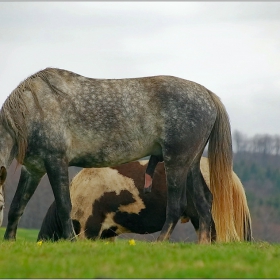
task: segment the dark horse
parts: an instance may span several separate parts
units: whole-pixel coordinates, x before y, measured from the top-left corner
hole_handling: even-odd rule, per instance
[[[200,243],[209,243],[211,239],[212,211],[220,211],[224,213],[220,222],[225,236],[224,240],[234,240],[239,239],[234,231],[234,223],[232,191],[232,143],[229,119],[225,109],[219,98],[209,90],[194,82],[170,76],[160,76],[125,79],[97,79],[89,78],[64,70],[53,68],[48,68],[34,74],[21,83],[10,95],[4,103],[0,113],[0,180],[3,181],[7,168],[14,157],[22,166],[20,180],[8,214],[8,223],[4,238],[13,240],[16,236],[17,225],[26,205],[33,194],[42,176],[47,173],[54,195],[63,231],[62,238],[71,239],[75,236],[70,216],[71,204],[69,189],[68,166],[93,167],[114,166],[141,158],[149,155],[164,160],[167,180],[167,202],[166,219],[158,239],[160,241],[168,239],[186,205],[186,181],[188,173],[192,173],[193,187],[187,190],[192,198],[199,216],[199,231],[198,238]],[[212,196],[216,195],[216,191],[222,193],[219,203],[212,203],[212,199],[207,199],[204,191],[199,166],[201,156],[208,141],[209,145],[208,154],[210,169],[211,185],[218,186]]]

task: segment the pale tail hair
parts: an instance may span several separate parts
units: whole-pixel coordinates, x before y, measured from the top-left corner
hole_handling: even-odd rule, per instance
[[[252,233],[251,218],[244,189],[241,182],[238,177],[234,172],[233,174],[233,195],[234,217],[235,227],[240,240],[240,241],[249,240],[253,239],[252,238]]]
[[[236,232],[240,241],[248,240],[252,240],[251,222],[251,218],[243,185],[237,175],[233,171],[233,197],[232,197],[234,208],[234,223]],[[200,164],[201,172],[209,189],[211,190],[210,182],[209,165],[208,158],[202,157]],[[218,222],[219,218],[217,218],[225,213],[219,212],[214,215],[213,219],[215,223]],[[215,204],[219,202],[220,197],[215,196]],[[216,236],[221,243],[223,241],[220,236]],[[216,198],[218,201],[216,203]]]
[[[217,115],[215,123],[209,139],[208,154],[210,178],[210,189],[213,195],[212,215],[215,223],[217,238],[217,242],[243,241],[245,237],[251,234],[251,220],[246,198],[244,191],[240,190],[237,182],[233,176],[233,157],[231,131],[229,118],[224,106],[217,95],[216,95],[210,91],[209,92],[217,108]]]

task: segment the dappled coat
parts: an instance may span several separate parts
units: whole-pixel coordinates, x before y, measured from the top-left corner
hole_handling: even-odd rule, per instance
[[[76,234],[81,238],[95,239],[100,238],[110,238],[120,234],[129,232],[142,234],[160,231],[165,221],[167,191],[164,164],[160,162],[156,168],[153,180],[152,191],[151,193],[144,194],[143,189],[145,172],[148,161],[137,161],[110,168],[86,168],[79,172],[73,179],[70,188],[71,193],[72,209],[71,216]],[[58,240],[61,236],[61,229],[55,202],[54,201],[48,210],[43,222],[37,240],[47,239]],[[241,240],[250,240],[251,236],[251,221],[243,186],[234,172],[234,178],[236,185],[235,199],[239,199],[238,206],[244,210],[244,227],[237,229]],[[198,215],[190,197],[187,195],[188,206],[181,218],[181,222],[186,222],[190,219],[195,229],[198,230]],[[200,168],[204,179],[206,183],[205,188],[210,185],[208,161],[207,158],[202,158]],[[187,181],[188,185],[193,183],[190,176]],[[215,229],[212,230],[212,238],[215,239]]]

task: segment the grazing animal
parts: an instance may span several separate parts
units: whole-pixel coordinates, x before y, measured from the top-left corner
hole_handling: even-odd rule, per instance
[[[165,171],[163,162],[157,165],[154,175],[153,189],[151,193],[147,194],[143,194],[143,190],[144,174],[148,164],[146,160],[145,161],[133,162],[110,168],[88,168],[81,171],[74,177],[71,183],[70,188],[71,201],[73,206],[71,216],[75,231],[79,238],[98,239],[112,238],[120,234],[129,232],[142,234],[147,233],[153,233],[161,230],[165,220],[167,192]],[[251,240],[251,220],[244,189],[237,175],[233,173],[234,182],[235,186],[234,191],[234,197],[235,215],[241,215],[241,223],[237,217],[235,227],[240,241],[247,240]],[[61,226],[55,201],[54,201],[49,208],[44,219],[38,236],[38,240],[51,240],[55,241],[61,238],[63,232]],[[180,221],[185,222],[190,219],[196,231],[198,231],[199,225],[199,216],[194,206],[192,199],[187,194],[187,206]],[[209,192],[210,181],[208,159],[203,157],[200,162],[201,173],[207,185],[205,192]],[[192,178],[187,178],[187,189],[192,182]],[[215,241],[215,229],[212,228],[211,235]],[[220,216],[224,213],[216,213]],[[218,235],[217,239],[221,241]]]
[[[10,240],[15,240],[18,223],[30,198],[33,194],[42,176],[47,173],[54,195],[60,222],[63,230],[62,238],[71,240],[75,238],[74,230],[70,215],[72,206],[70,199],[68,166],[91,167],[107,167],[133,161],[149,155],[155,156],[163,159],[165,166],[167,182],[167,202],[166,219],[158,239],[160,241],[168,239],[186,206],[186,179],[190,172],[194,184],[188,190],[199,216],[199,243],[211,243],[211,233],[212,219],[211,208],[215,212],[223,212],[218,221],[220,231],[218,235],[224,240],[239,240],[234,225],[234,207],[232,197],[233,184],[232,171],[232,140],[229,120],[226,110],[218,97],[205,87],[194,82],[171,76],[159,76],[123,79],[98,79],[88,78],[69,71],[55,68],[47,68],[32,75],[25,80],[8,96],[0,111],[0,168],[6,170],[14,157],[22,165],[19,183],[8,214],[8,222],[4,238]],[[213,208],[212,201],[205,192],[199,166],[204,148],[209,141],[208,153],[211,185],[216,187],[212,192],[214,199]],[[214,196],[222,198],[217,203]]]

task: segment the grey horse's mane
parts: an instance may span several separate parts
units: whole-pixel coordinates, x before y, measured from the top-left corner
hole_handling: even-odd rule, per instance
[[[26,114],[28,111],[27,105],[24,99],[24,92],[29,91],[32,93],[35,103],[42,114],[42,109],[39,103],[35,88],[32,82],[35,78],[40,78],[51,88],[52,92],[56,93],[60,93],[60,90],[53,86],[49,81],[48,77],[52,74],[57,74],[56,69],[51,68],[47,68],[32,75],[27,78],[16,87],[8,97],[4,103],[0,112],[0,119],[2,123],[7,126],[9,130],[13,132],[17,147],[17,161],[22,164],[24,159],[27,148],[27,137]]]

